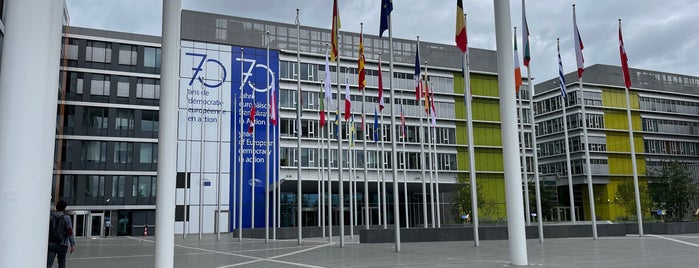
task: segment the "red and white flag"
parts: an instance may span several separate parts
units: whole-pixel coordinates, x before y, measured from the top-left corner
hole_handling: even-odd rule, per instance
[[[271,94],[269,107],[270,107],[268,112],[270,112],[270,123],[273,125],[277,125],[277,115],[276,94],[276,83],[273,75],[272,80],[272,85],[270,94]]]
[[[573,12],[574,10],[573,16],[574,36],[575,50],[577,65],[578,78],[582,78],[582,77],[584,70],[584,58],[582,52],[584,48],[577,25],[576,20],[575,10],[575,6],[573,6]]]
[[[348,78],[346,78],[345,97],[345,102],[344,100],[345,106],[344,117],[345,121],[348,121],[350,119],[351,113],[351,98],[349,88],[349,83]]]
[[[248,120],[248,133],[253,133],[254,129],[255,120],[256,108],[253,102],[250,112],[250,116]]]
[[[378,99],[379,111],[382,111],[384,107],[383,90],[382,76],[381,67],[381,59],[379,59],[378,68]]]
[[[623,76],[626,88],[630,90],[631,84],[629,69],[628,64],[628,59],[627,55],[625,51],[623,39],[622,34],[621,24],[621,20],[619,20],[619,33],[618,31],[619,39],[619,47],[621,63]]]

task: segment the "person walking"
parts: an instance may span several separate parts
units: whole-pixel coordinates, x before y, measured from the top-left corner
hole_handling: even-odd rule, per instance
[[[68,203],[62,200],[57,202],[56,206],[56,210],[51,212],[50,217],[50,221],[48,241],[48,245],[47,268],[51,268],[56,257],[58,258],[58,268],[65,268],[66,256],[69,249],[72,254],[75,250],[75,241],[73,235],[72,223],[70,217],[64,213]]]

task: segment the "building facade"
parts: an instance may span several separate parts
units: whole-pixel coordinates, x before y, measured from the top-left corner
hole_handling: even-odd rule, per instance
[[[243,188],[243,227],[251,226],[252,210],[256,213],[254,227],[264,227],[265,169],[271,173],[270,183],[277,181],[280,194],[279,225],[296,226],[296,205],[297,165],[301,165],[303,226],[316,226],[319,221],[320,178],[326,181],[322,187],[327,190],[327,171],[330,166],[334,226],[339,218],[338,165],[342,165],[345,184],[345,218],[348,224],[352,212],[360,225],[367,216],[372,224],[380,224],[385,213],[389,224],[393,223],[393,194],[399,194],[402,224],[417,226],[433,222],[436,198],[441,197],[437,217],[444,224],[460,222],[460,215],[469,211],[455,211],[456,193],[468,180],[471,169],[468,165],[466,115],[460,52],[453,44],[419,43],[422,72],[434,92],[436,127],[430,128],[423,104],[415,98],[414,65],[417,41],[394,38],[393,73],[389,84],[389,40],[365,33],[366,77],[365,104],[362,110],[362,93],[357,90],[359,33],[340,32],[340,68],[330,65],[333,102],[325,105],[327,127],[320,128],[320,93],[325,81],[326,43],[330,42],[330,30],[296,25],[184,10],[182,14],[181,71],[179,89],[180,93],[178,142],[176,233],[229,231],[236,227],[241,184]],[[62,127],[57,136],[57,196],[70,202],[84,235],[141,235],[146,225],[153,227],[156,183],[160,46],[158,37],[72,27],[66,34],[66,53],[63,67],[66,87],[58,108]],[[477,182],[489,209],[481,214],[481,219],[495,221],[505,219],[505,197],[495,51],[470,48],[470,80],[473,96],[474,135]],[[397,135],[399,193],[393,193],[390,154],[391,131],[389,87],[394,87],[396,122],[402,104],[406,125],[405,139]],[[338,91],[338,70],[341,87],[349,84],[354,122],[342,122],[342,162],[337,161],[337,140],[334,126],[336,105],[344,101],[344,88]],[[279,147],[271,149],[271,168],[267,169],[265,138],[267,102],[262,101],[274,86],[279,109],[278,125],[270,127],[271,141]],[[529,91],[523,86],[524,127],[528,172],[533,177]],[[378,99],[378,66],[380,56],[386,108],[375,116]],[[258,109],[255,119],[255,140],[247,132],[253,95]],[[296,108],[301,105],[301,147],[297,146]],[[368,181],[369,215],[364,214],[364,180]],[[350,197],[349,181],[356,181],[357,195]],[[423,183],[426,190],[427,210],[423,209]],[[356,213],[348,207],[350,199],[356,204]],[[267,63],[267,39],[272,60]],[[431,150],[424,141],[437,141]],[[374,142],[375,128],[382,142]],[[252,178],[252,160],[257,174]],[[300,80],[301,102],[296,79]],[[353,125],[354,135],[346,131]],[[407,203],[408,220],[403,211]],[[349,146],[351,136],[355,146]]]
[[[596,216],[603,220],[615,220],[626,217],[623,207],[615,197],[618,184],[633,182],[633,174],[623,78],[620,67],[596,64],[585,69],[581,92],[575,71],[566,75],[567,87],[566,109],[575,205],[578,219],[590,220],[582,127],[583,122],[587,122],[589,148]],[[699,161],[699,140],[696,136],[699,131],[699,77],[636,69],[630,69],[632,87],[629,93],[639,184],[647,186],[647,178],[662,165],[662,161],[677,160],[695,164]],[[563,208],[568,201],[567,179],[560,86],[557,78],[536,85],[535,106],[540,172],[548,180],[557,182],[559,195]],[[582,104],[586,109],[586,120],[582,118]],[[643,211],[643,215],[650,215],[650,211]]]

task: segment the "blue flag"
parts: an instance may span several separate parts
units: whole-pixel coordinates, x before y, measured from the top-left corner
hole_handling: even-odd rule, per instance
[[[379,125],[377,111],[375,107],[374,124],[374,142],[378,142],[379,130]]]
[[[336,111],[336,115],[334,125],[335,123],[335,138],[339,140],[339,111]]]
[[[383,32],[389,28],[389,20],[390,14],[393,9],[392,0],[382,0],[381,3],[381,11],[379,36],[382,37]]]

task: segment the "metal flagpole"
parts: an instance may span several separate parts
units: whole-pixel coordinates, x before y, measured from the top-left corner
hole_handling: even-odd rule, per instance
[[[631,107],[629,93],[631,83],[629,74],[628,73],[628,61],[623,42],[621,28],[621,19],[619,19],[619,31],[620,51],[620,55],[622,63],[622,70],[625,81],[625,92],[628,124],[632,162],[634,185],[637,219],[639,232],[639,236],[644,236],[642,221],[641,205],[640,200],[640,192],[639,188],[637,166],[636,159],[635,146],[632,121],[631,116]],[[587,165],[589,166],[589,156]]]
[[[391,21],[391,17],[388,16],[389,47],[390,53],[389,75],[390,99],[390,109],[389,113],[391,116],[391,155],[393,192],[394,212],[395,244],[396,253],[401,251],[400,236],[400,215],[398,195],[398,187],[397,183],[398,173],[396,164],[397,156],[397,151],[395,129],[396,124],[395,121],[395,91],[392,83],[393,79],[393,43]]]
[[[385,126],[383,113],[384,112],[380,111],[381,115],[380,116],[381,123],[380,134],[381,150],[379,154],[381,158],[381,197],[382,201],[381,204],[383,212],[382,216],[383,228],[386,229],[388,228],[387,215],[388,214],[387,207],[387,196],[385,174],[386,165],[385,144],[384,140],[385,134],[384,129],[385,131]]]
[[[523,213],[521,178],[519,174],[520,169],[517,154],[517,142],[516,112],[515,107],[511,104],[515,103],[514,81],[512,40],[510,34],[511,25],[510,12],[510,2],[494,0],[496,38],[498,79],[498,91],[500,98],[500,110],[502,125],[503,152],[506,198],[508,225],[508,234],[510,258],[513,265],[528,265],[526,238]]]
[[[541,206],[541,193],[539,177],[536,131],[536,124],[534,120],[534,104],[533,100],[534,90],[531,75],[531,66],[527,61],[523,64],[527,66],[528,96],[530,113],[528,118],[531,126],[532,144],[533,160],[534,178],[535,184],[536,204],[536,208],[539,242],[543,243],[544,239],[543,228],[543,212]],[[527,42],[527,46],[525,48],[525,57],[527,54],[529,48],[530,50],[528,39],[529,34],[528,29],[528,24],[526,19],[525,0],[522,0],[522,12],[523,42]]]
[[[224,108],[222,104],[218,111],[217,134],[218,138],[217,155],[217,192],[217,209],[215,225],[216,230],[216,234],[217,240],[220,240],[220,231],[221,227],[220,223],[221,219],[221,195],[222,169],[221,164],[222,156],[222,150],[221,148],[223,145],[221,129],[222,119],[222,113]],[[222,101],[223,97],[223,93],[225,82],[226,81],[221,81],[221,85],[218,89],[218,100]],[[219,77],[221,80],[225,79],[223,78],[219,70]]]
[[[320,168],[319,169],[319,182],[320,186],[319,199],[319,204],[320,224],[322,232],[322,237],[325,238],[326,236],[325,223],[325,183],[325,154],[324,147],[325,143],[323,139],[323,131],[324,118],[321,118],[323,121],[319,121],[319,125],[321,129],[319,129],[319,144],[318,153],[320,158],[319,161]],[[320,79],[321,85],[319,96],[319,101],[323,103],[325,98],[323,88],[324,80]],[[324,104],[319,111],[321,113],[325,113]]]
[[[403,180],[404,200],[405,224],[405,228],[410,228],[408,208],[409,204],[408,203],[407,178],[407,168],[408,170],[407,164],[405,144],[406,144],[406,135],[405,131],[407,131],[407,127],[403,121],[400,129],[404,132],[400,135],[402,135],[402,153],[403,175]],[[404,115],[403,107],[405,99],[402,92],[401,94],[401,120],[404,121],[405,113]]]
[[[380,171],[383,170],[384,160],[380,155],[381,150],[379,147],[378,139],[375,139],[376,152],[377,172],[377,178],[376,182],[377,188],[377,224],[381,226],[383,221],[382,212],[382,197],[381,176]],[[380,111],[381,109],[381,103],[383,96],[380,96],[377,105]],[[383,141],[383,132],[381,132],[381,129],[374,129],[374,131],[378,131],[379,135],[381,135],[381,141]],[[379,56],[379,65],[381,65],[381,58],[382,54],[380,51]],[[378,126],[381,128],[384,126],[380,125]],[[383,121],[380,123],[383,124]]]
[[[277,132],[279,128],[278,125],[273,130],[274,135],[272,143],[274,147],[271,152],[273,160],[275,164],[272,168],[272,227],[272,239],[276,241],[277,218],[277,204],[278,206],[276,195],[277,197],[277,190],[280,185],[277,170],[279,163],[277,156],[277,148],[279,142],[277,138],[278,137]],[[276,119],[278,124],[281,124],[281,119],[277,115]],[[272,83],[276,84],[276,80],[273,77]],[[272,113],[277,113],[277,111],[273,109]],[[275,102],[275,108],[278,109],[276,104]]]
[[[344,247],[344,188],[343,170],[342,153],[342,124],[338,122],[338,130],[337,137],[338,135],[337,146],[338,171],[339,183],[338,188],[339,210],[340,239],[340,247]],[[340,121],[342,117],[342,112],[340,109],[341,88],[340,77],[340,59],[339,44],[338,45],[338,53],[336,59],[336,66],[337,70],[336,74],[337,78],[337,120]],[[339,43],[339,37],[337,37],[338,41],[337,42]],[[339,29],[338,34],[339,36]]]
[[[570,154],[569,143],[567,122],[566,107],[567,97],[567,93],[565,93],[561,96],[562,102],[562,114],[564,130],[564,144],[566,155],[566,161],[568,184],[569,195],[570,209],[570,216],[573,224],[577,223],[576,222],[575,206],[574,201],[573,188],[572,175]],[[566,85],[561,85],[561,87],[564,92]],[[557,37],[557,44],[559,47],[559,40]]]
[[[269,196],[270,191],[269,190],[270,176],[269,172],[270,166],[270,122],[270,113],[275,112],[270,110],[271,106],[271,103],[269,74],[265,72],[266,88],[266,101],[267,103],[265,123],[266,128],[265,132],[266,138],[266,148],[265,171],[265,243],[269,243],[269,207],[270,203]],[[269,67],[269,31],[265,31],[266,53],[266,66]]]
[[[582,115],[583,138],[584,140],[584,149],[586,165],[586,174],[587,180],[588,194],[590,206],[590,210],[592,227],[593,239],[597,239],[598,236],[597,231],[596,213],[594,197],[594,193],[592,181],[591,166],[590,159],[588,138],[587,125],[587,118],[586,114],[584,90],[583,86],[582,73],[579,73],[578,80],[579,87],[580,91],[580,95]],[[574,25],[576,25],[575,20],[575,4],[573,4]],[[577,25],[574,29],[577,30]],[[579,51],[582,52],[582,47]],[[635,165],[635,161],[633,164]]]
[[[301,138],[302,132],[301,123],[302,97],[302,93],[300,81],[300,71],[301,67],[300,58],[300,31],[299,8],[296,9],[297,44],[297,70],[300,70],[297,74],[297,86],[299,103],[297,103],[297,126],[297,157],[296,161],[297,173],[297,193],[296,197],[297,205],[297,229],[298,235],[297,242],[300,246],[302,242],[302,189],[301,166]]]
[[[330,107],[332,98],[332,94],[330,90],[331,86],[331,80],[330,69],[328,61],[328,55],[329,51],[328,48],[329,44],[326,42],[326,64],[325,68],[326,76],[325,86],[326,92],[325,96],[326,100],[327,104],[326,115],[326,119],[328,123],[326,130],[327,144],[327,152],[328,160],[327,173],[328,171],[327,180],[328,185],[327,190],[327,206],[328,228],[328,241],[332,243],[332,227],[333,229],[332,220],[333,215],[332,210],[332,183],[331,174],[332,170],[331,159],[332,154],[331,153],[331,127],[329,123],[330,115]],[[339,72],[339,68],[337,71]],[[331,102],[327,102],[329,100]]]
[[[428,215],[427,205],[426,176],[425,172],[426,166],[426,161],[424,149],[425,136],[423,124],[423,116],[422,112],[418,112],[420,119],[419,129],[420,143],[420,155],[422,178],[422,189],[423,221],[423,227],[428,229],[428,220],[427,213]],[[419,52],[419,36],[417,36],[416,41],[418,50]],[[418,102],[422,101],[424,107],[424,99],[420,99]],[[415,62],[416,66],[420,62]],[[417,75],[421,78],[421,73]]]
[[[472,210],[471,212],[473,224],[473,228],[474,246],[479,247],[480,242],[479,239],[479,224],[478,209],[477,190],[476,177],[475,154],[475,148],[473,134],[472,105],[472,93],[470,83],[470,61],[468,48],[464,54],[465,69],[463,69],[465,98],[467,121],[468,144],[469,166],[470,187]],[[466,29],[466,14],[464,14],[465,27]]]
[[[431,224],[432,228],[436,228],[435,207],[434,185],[433,168],[432,150],[431,141],[432,139],[430,129],[431,125],[429,115],[426,110],[427,122],[427,126],[426,130],[427,134],[427,146],[428,148],[427,153],[429,157],[429,162],[427,166],[429,174],[430,179],[429,184],[429,190],[430,204]],[[429,91],[427,79],[428,67],[428,63],[429,62],[425,61],[425,82],[424,80],[425,85],[428,89],[425,91]],[[424,97],[426,105],[430,111],[431,109],[430,104],[427,100],[429,99],[429,95],[426,97]]]
[[[185,181],[183,213],[183,231],[182,238],[186,239],[187,234],[188,230],[188,220],[187,213],[189,205],[189,184],[191,168],[191,148],[191,125],[189,124],[189,120],[185,120],[185,157],[184,161],[185,166],[184,171]],[[187,101],[187,111],[189,111],[190,107],[189,101]],[[189,112],[187,114],[189,117]]]
[[[232,171],[229,172],[229,181],[233,178],[232,183],[233,188],[230,194],[233,196],[232,201],[229,205],[229,210],[233,212],[229,215],[232,215],[231,220],[233,231],[231,229],[233,236],[239,227],[240,228],[235,220],[235,215],[237,215],[237,209],[236,205],[237,195],[237,186],[234,179],[237,173],[237,170],[241,168],[237,165],[232,165]],[[236,141],[235,137],[235,133],[237,133],[237,126],[233,120],[238,108],[237,107],[237,101],[232,101],[232,104],[230,116],[231,120],[230,121],[233,127],[233,131],[230,140],[231,144],[234,144]],[[233,150],[233,155],[232,159],[235,161],[239,156],[240,152],[237,150]],[[233,85],[231,80],[231,96],[232,100],[234,100]]]
[[[199,209],[198,214],[199,218],[198,225],[198,238],[202,240],[203,226],[203,193],[204,179],[205,139],[205,131],[206,129],[205,122],[203,113],[199,119],[200,127],[200,162],[199,169],[200,173],[199,184],[199,203],[198,205]],[[204,110],[205,108],[204,104],[206,101],[207,95],[202,95],[203,100],[201,105],[201,109]],[[201,92],[204,92],[204,86],[201,82]]]
[[[433,163],[435,183],[436,210],[437,228],[441,228],[440,200],[439,185],[438,168],[437,142],[436,127],[436,123],[432,127],[432,132],[434,151],[433,149],[434,154]],[[434,89],[432,89],[432,101],[430,105],[435,118],[436,118],[436,112],[434,104],[433,106],[434,100]],[[433,85],[430,81],[430,89]]]
[[[361,114],[362,118],[363,150],[363,165],[364,187],[364,221],[366,229],[369,229],[370,225],[369,218],[369,200],[368,181],[367,158],[368,157],[366,139],[367,141],[366,125],[365,121],[366,117],[365,102],[365,95],[366,87],[362,91],[362,103]],[[360,23],[360,40],[363,36],[363,23]],[[360,54],[360,58],[364,59],[363,49]]]
[[[352,170],[353,166],[353,156],[352,158],[353,150],[352,146],[353,140],[352,133],[349,121],[346,121],[347,127],[347,131],[349,134],[349,139],[348,158],[349,166],[348,164],[349,181],[348,185],[350,189],[348,189],[349,202],[350,230],[350,239],[352,240],[354,239],[353,224],[354,220],[353,211],[353,191],[352,193],[353,185],[352,186],[353,177],[352,179],[353,174]],[[346,73],[346,86],[348,86],[348,77]]]
[[[522,180],[524,184],[524,193],[525,215],[525,221],[528,227],[531,223],[531,214],[530,207],[529,192],[528,179],[526,150],[524,136],[524,117],[522,105],[523,91],[521,91],[521,86],[516,89],[519,96],[515,96],[518,100],[519,130],[520,145],[522,172]],[[517,27],[514,27],[514,35],[515,49],[517,46],[517,42],[516,37],[517,31]],[[513,60],[517,61],[517,66],[519,63],[519,58]]]
[[[244,168],[243,166],[244,162],[243,145],[244,147],[243,127],[244,115],[243,117],[244,105],[243,99],[244,91],[243,75],[244,63],[244,48],[240,47],[241,55],[240,61],[241,65],[240,67],[241,73],[240,81],[241,81],[239,92],[240,92],[239,104],[240,102],[239,111],[240,116],[239,121],[240,130],[239,128],[239,142],[238,150],[239,154],[239,166],[238,170],[239,174],[238,197],[239,197],[238,210],[238,225],[239,229],[238,238],[239,242],[242,242],[243,230],[242,218],[243,214],[243,172]]]

